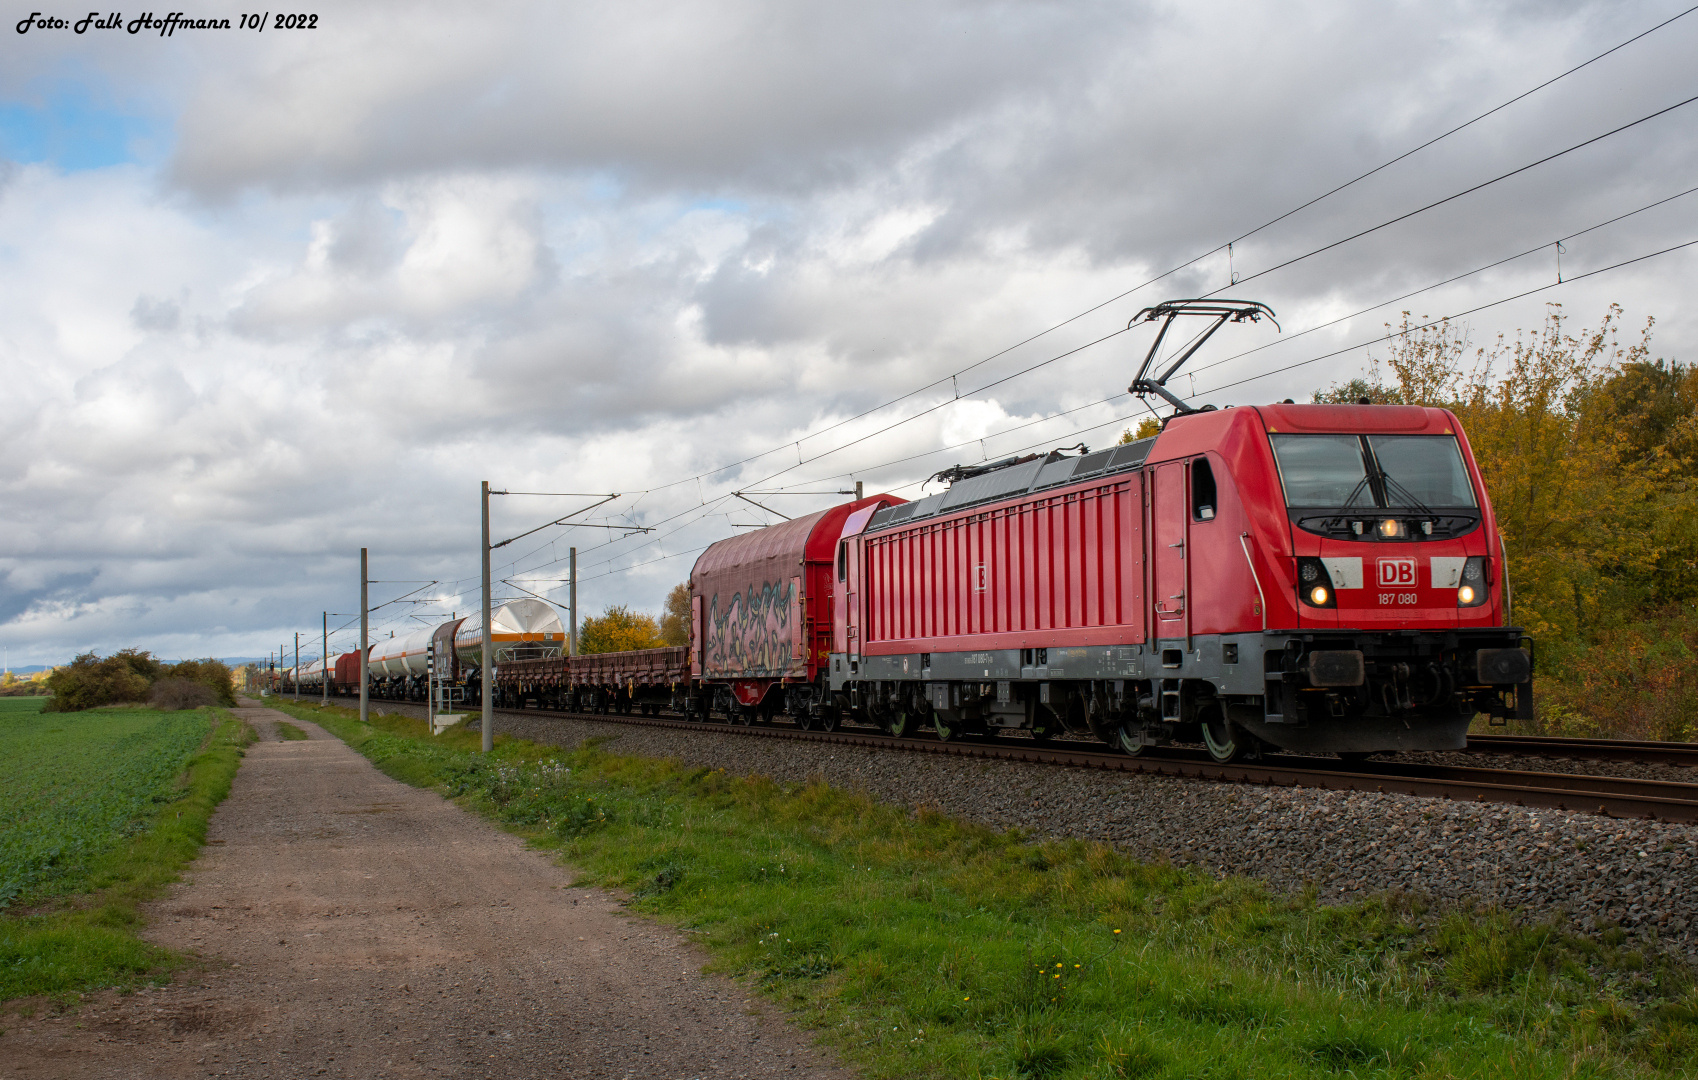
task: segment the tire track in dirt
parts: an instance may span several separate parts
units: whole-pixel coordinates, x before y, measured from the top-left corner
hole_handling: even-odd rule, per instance
[[[164,988],[127,995],[102,993],[71,1013],[7,1020],[0,1046],[4,1077],[409,1077],[692,1078],[853,1076],[738,984],[700,971],[705,956],[679,933],[626,916],[614,896],[595,889],[568,889],[570,873],[516,839],[436,795],[392,780],[316,724],[289,718],[309,739],[278,742],[274,709],[237,709],[263,738],[249,749],[230,796],[213,818],[208,845],[171,897],[151,906],[148,939],[206,958],[207,968]]]

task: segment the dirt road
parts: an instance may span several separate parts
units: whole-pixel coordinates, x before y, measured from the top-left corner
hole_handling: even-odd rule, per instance
[[[853,1076],[733,982],[700,973],[703,955],[678,933],[625,916],[612,896],[593,889],[568,889],[570,872],[436,795],[393,781],[316,725],[292,720],[310,739],[279,742],[274,725],[282,713],[255,708],[237,710],[261,732],[213,821],[208,845],[184,884],[153,908],[149,939],[207,958],[207,969],[166,988],[129,995],[103,994],[66,1016],[6,1021],[0,1045],[0,1077],[412,1077],[689,1078]]]

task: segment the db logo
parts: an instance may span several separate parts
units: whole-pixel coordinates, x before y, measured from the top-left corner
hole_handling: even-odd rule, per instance
[[[1380,586],[1413,587],[1416,583],[1416,561],[1412,558],[1383,558],[1378,561]]]

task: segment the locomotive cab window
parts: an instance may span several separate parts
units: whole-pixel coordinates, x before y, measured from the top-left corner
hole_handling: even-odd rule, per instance
[[[839,546],[837,560],[837,580],[842,581],[846,580],[847,572],[847,540],[841,540]]]
[[[1194,520],[1205,521],[1212,520],[1216,515],[1217,500],[1216,485],[1211,466],[1206,458],[1200,457],[1193,460],[1191,467],[1191,488],[1192,516]]]

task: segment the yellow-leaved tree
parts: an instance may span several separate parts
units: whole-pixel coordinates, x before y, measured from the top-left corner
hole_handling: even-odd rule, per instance
[[[599,616],[587,617],[580,629],[579,642],[580,651],[585,654],[618,652],[657,647],[660,643],[660,630],[653,616],[642,612],[634,612],[624,605],[611,605]]]
[[[1147,417],[1141,420],[1135,431],[1129,428],[1125,430],[1117,443],[1122,445],[1146,438],[1152,437],[1160,433],[1161,427],[1159,420],[1154,417]]]

